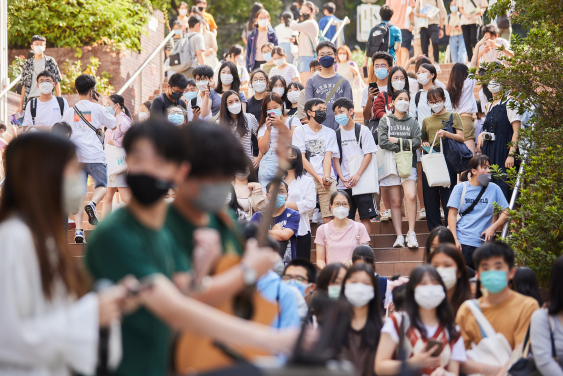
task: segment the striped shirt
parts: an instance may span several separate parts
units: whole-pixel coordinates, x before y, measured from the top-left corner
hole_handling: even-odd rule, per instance
[[[273,77],[274,75],[278,75],[282,76],[285,80],[287,84],[291,83],[295,77],[299,77],[299,74],[296,67],[295,66],[291,64],[287,64],[287,66],[281,70],[277,67],[272,68],[270,72],[269,77]]]
[[[231,129],[236,138],[239,140],[244,149],[245,153],[249,158],[253,159],[251,135],[253,134],[256,135],[258,130],[259,124],[254,115],[248,113],[244,113],[246,121],[246,127],[248,131],[242,138],[237,130],[237,124],[231,119]],[[219,123],[219,118],[216,122]]]

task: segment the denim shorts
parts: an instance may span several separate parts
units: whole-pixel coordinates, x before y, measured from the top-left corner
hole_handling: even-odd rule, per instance
[[[107,175],[107,164],[103,163],[80,163],[80,170],[83,175],[85,181],[87,186],[87,180],[89,174],[91,176],[94,183],[94,188],[103,187],[107,187],[108,176]]]
[[[311,61],[316,60],[316,58],[312,56],[299,56],[298,61],[298,71],[301,72],[308,72],[310,71],[309,64]]]

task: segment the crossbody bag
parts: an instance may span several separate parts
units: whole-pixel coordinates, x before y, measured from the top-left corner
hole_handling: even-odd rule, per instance
[[[103,133],[101,129],[97,128],[96,128],[89,122],[88,122],[83,114],[75,105],[73,108],[75,112],[87,126],[91,128],[95,133],[98,139],[102,145],[102,149],[104,147],[105,139],[104,133]]]

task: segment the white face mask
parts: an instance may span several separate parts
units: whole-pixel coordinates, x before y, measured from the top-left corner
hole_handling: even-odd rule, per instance
[[[319,71],[315,71],[312,75],[313,76],[315,76],[319,74]]]
[[[394,90],[402,90],[405,86],[405,81],[403,80],[398,80],[396,81],[392,81],[392,83],[391,83]]]
[[[348,217],[349,211],[349,209],[345,207],[341,206],[333,209],[332,211],[335,217],[339,219],[343,219],[347,217]]]
[[[43,82],[38,85],[40,90],[42,94],[48,94],[52,92],[53,90],[53,84],[48,82]]]
[[[238,64],[242,65],[244,62],[244,57],[241,55],[240,55],[235,58],[235,59]]]
[[[487,87],[492,94],[494,94],[498,93],[501,89],[502,88],[500,84],[493,80],[491,80],[487,86]]]
[[[41,54],[45,51],[45,47],[44,46],[40,46],[36,45],[32,47],[33,50],[35,54]]]
[[[69,213],[76,214],[83,203],[84,197],[86,190],[85,182],[81,176],[77,174],[78,175],[72,175],[67,177],[63,177],[62,196],[62,200],[64,213]]]
[[[292,103],[297,103],[301,92],[299,91],[292,91],[287,94],[287,96],[288,100]]]
[[[220,77],[223,84],[228,85],[232,84],[233,80],[234,79],[232,74],[220,74]]]
[[[265,90],[267,85],[265,82],[257,81],[255,82],[253,82],[252,86],[255,92],[259,93],[263,93]]]
[[[340,61],[343,62],[347,61],[347,54],[339,54],[338,56]]]
[[[285,89],[281,88],[274,88],[273,87],[272,92],[277,94],[278,96],[282,97],[284,95],[285,91]]]
[[[269,25],[269,21],[266,19],[262,19],[258,20],[258,26],[261,28],[265,28]]]
[[[241,102],[236,102],[228,106],[228,109],[230,113],[234,114],[238,114],[241,112],[242,106]]]
[[[204,91],[208,88],[209,84],[209,81],[203,81],[203,80],[196,83],[196,86],[199,91]]]
[[[279,67],[280,66],[284,64],[284,58],[279,58],[281,59],[276,59],[274,60],[274,64]]]
[[[428,73],[420,73],[418,74],[417,75],[417,80],[420,84],[424,85],[429,82]]]
[[[145,112],[139,112],[138,117],[139,121],[144,121],[148,119],[149,115]]]
[[[183,8],[181,9],[179,9],[179,14],[183,16],[187,15],[188,11],[187,9]]]
[[[440,267],[436,268],[437,271],[440,275],[442,279],[447,290],[451,289],[452,288],[456,285],[457,279],[457,268],[455,267]]]
[[[366,305],[373,299],[375,295],[373,286],[360,283],[349,283],[345,285],[345,289],[344,294],[347,299],[349,303],[356,307],[362,307]]]
[[[444,106],[444,102],[439,102],[441,103],[431,104],[430,106],[434,113],[438,113],[442,110]]]
[[[417,304],[421,307],[428,309],[433,309],[440,305],[446,296],[444,289],[441,285],[420,285],[415,288],[414,298]]]
[[[404,100],[399,100],[395,102],[395,109],[402,113],[406,113],[408,111],[410,104],[408,101]]]

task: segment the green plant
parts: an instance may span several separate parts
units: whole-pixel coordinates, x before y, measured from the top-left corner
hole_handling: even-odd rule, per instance
[[[365,56],[365,52],[360,50],[359,52],[352,52],[352,60],[356,63],[359,68],[363,67],[364,63]],[[368,64],[371,63],[371,59],[370,57]]]
[[[10,81],[12,81],[20,75],[25,61],[25,56],[21,55],[20,55],[15,57],[15,58],[10,65],[9,64],[8,70]]]
[[[114,89],[112,85],[110,85],[109,81],[111,77],[108,72],[102,72],[101,77],[96,75],[100,63],[99,59],[92,56],[89,63],[84,70],[82,70],[80,61],[74,61],[66,60],[62,65],[62,79],[60,82],[62,94],[75,94],[76,90],[74,83],[77,77],[82,74],[90,74],[95,76],[97,81],[96,90],[103,95],[107,96],[113,93]]]

